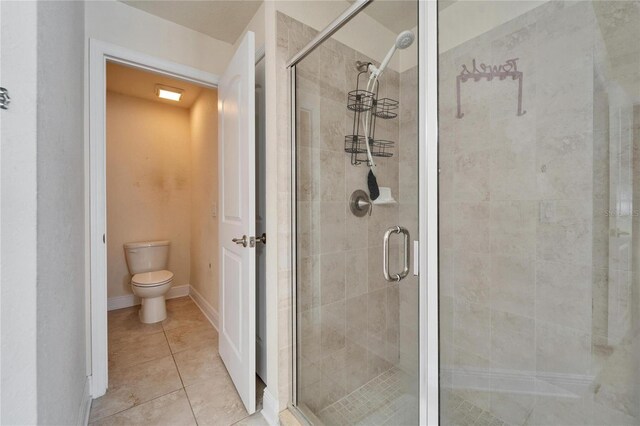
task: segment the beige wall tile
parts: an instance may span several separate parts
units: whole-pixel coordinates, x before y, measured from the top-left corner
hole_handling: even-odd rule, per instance
[[[541,261],[536,263],[536,313],[540,320],[587,332],[591,331],[592,305],[592,271],[590,266],[582,266],[563,263]]]
[[[491,256],[487,254],[464,252],[454,252],[454,274],[456,299],[475,304],[488,305],[490,301]]]
[[[453,206],[453,245],[456,250],[461,250],[475,252],[487,253],[490,246],[490,204],[487,202],[463,202],[457,203]]]
[[[336,253],[329,253],[320,255],[320,277],[321,299],[321,304],[324,305],[335,302],[345,300],[345,255],[343,251]]]
[[[564,327],[549,324],[538,321],[536,324],[536,364],[538,372],[546,372],[584,374],[588,372],[590,367],[591,347],[591,336],[586,333]]]
[[[491,348],[490,328],[491,320],[491,314],[489,309],[480,305],[467,303],[460,301],[454,301],[454,310],[453,343],[458,347],[466,352],[475,354],[480,356],[487,360],[490,360]]]
[[[491,311],[491,366],[496,369],[517,370],[524,373],[535,371],[536,365],[535,347],[536,343],[535,338],[535,323],[534,319],[524,317],[509,313],[497,311]]]
[[[490,300],[491,308],[520,315],[527,317],[534,318],[535,314],[536,274],[535,263],[532,259],[510,256],[493,255],[491,259]]]
[[[533,201],[506,201],[504,202],[492,202],[490,209],[490,230],[491,252],[514,256],[533,258],[536,247],[536,234],[537,204]]]

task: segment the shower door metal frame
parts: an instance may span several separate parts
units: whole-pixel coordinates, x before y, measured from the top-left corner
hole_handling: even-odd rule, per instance
[[[420,284],[419,290],[420,304],[419,312],[420,358],[420,424],[439,425],[440,412],[439,401],[439,270],[438,188],[439,183],[438,136],[438,9],[437,0],[419,1],[419,24],[418,45],[419,55],[419,148],[419,190]]]
[[[439,425],[439,405],[438,270],[438,128],[437,67],[438,55],[437,32],[437,0],[416,0],[418,4],[418,45],[419,129],[418,133],[419,163],[418,207],[419,211],[419,401],[419,417],[421,425]],[[288,61],[290,110],[289,116],[291,156],[291,311],[292,342],[291,363],[291,400],[288,405],[294,415],[306,423],[310,422],[298,408],[297,375],[297,252],[296,216],[297,212],[296,147],[296,64],[304,58],[358,14],[374,0],[358,0]]]

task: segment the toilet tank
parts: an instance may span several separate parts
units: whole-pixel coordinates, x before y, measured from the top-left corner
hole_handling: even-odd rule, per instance
[[[124,244],[125,255],[128,268],[131,275],[142,273],[167,269],[170,241],[164,240],[162,241],[133,242]]]

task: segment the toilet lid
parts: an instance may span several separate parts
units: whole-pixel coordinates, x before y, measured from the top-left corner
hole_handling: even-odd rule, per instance
[[[158,270],[160,271],[155,271],[136,274],[132,277],[132,284],[143,286],[152,286],[164,284],[172,279],[174,275],[171,271],[165,270]]]

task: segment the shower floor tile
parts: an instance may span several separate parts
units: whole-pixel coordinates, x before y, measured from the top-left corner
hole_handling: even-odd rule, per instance
[[[403,389],[403,372],[399,369],[394,367],[371,380],[361,387],[320,411],[317,415],[325,425],[412,425],[418,423],[418,400],[413,396],[405,393]]]

